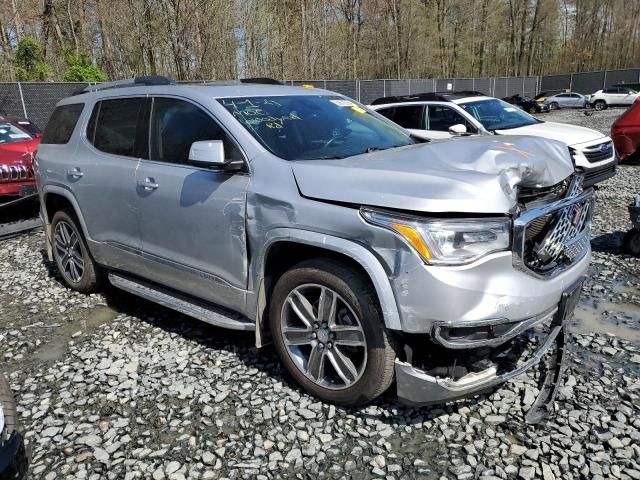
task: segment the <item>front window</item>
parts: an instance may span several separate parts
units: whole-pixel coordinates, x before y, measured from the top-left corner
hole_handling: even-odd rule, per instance
[[[371,113],[354,102],[339,96],[307,95],[293,95],[291,96],[267,96],[224,98],[219,101],[261,144],[276,156],[289,160],[304,160],[344,158],[376,150],[386,149],[409,145],[415,143],[406,132]]]
[[[490,131],[516,128],[539,123],[541,122],[527,113],[503,101],[497,99],[468,102],[458,105],[479,121],[486,129]]]
[[[32,139],[32,137],[17,127],[11,124],[7,123],[0,123],[0,144],[5,144],[23,141]]]

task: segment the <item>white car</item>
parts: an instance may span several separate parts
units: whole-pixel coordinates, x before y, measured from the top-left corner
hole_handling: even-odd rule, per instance
[[[636,99],[640,96],[640,93],[631,88],[618,86],[613,86],[596,92],[589,97],[589,101],[595,110],[603,110],[611,106],[628,106],[634,103]]]
[[[617,161],[611,138],[597,131],[583,127],[560,123],[542,121],[506,102],[474,92],[447,92],[445,93],[430,93],[398,97],[385,97],[375,100],[370,107],[408,130],[416,136],[428,139],[447,139],[458,136],[473,135],[526,135],[542,137],[560,141],[566,144],[572,155],[577,170],[585,175],[584,184],[588,187],[615,175]]]

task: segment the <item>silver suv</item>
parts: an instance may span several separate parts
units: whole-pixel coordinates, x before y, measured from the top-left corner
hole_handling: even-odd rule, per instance
[[[453,142],[423,142],[377,113],[339,94],[322,90],[270,85],[177,85],[161,78],[138,78],[133,81],[98,86],[59,102],[47,126],[37,156],[36,174],[50,253],[68,287],[81,292],[95,291],[102,281],[206,322],[226,328],[254,331],[258,347],[272,341],[288,373],[309,393],[344,406],[365,403],[385,392],[395,380],[400,398],[418,404],[444,401],[484,390],[517,375],[537,363],[559,334],[580,293],[581,279],[590,260],[591,191],[583,191],[564,144],[533,137],[475,137]]]

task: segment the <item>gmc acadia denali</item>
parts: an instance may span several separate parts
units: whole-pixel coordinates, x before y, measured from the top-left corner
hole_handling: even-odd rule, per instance
[[[37,157],[36,175],[50,254],[67,286],[83,293],[96,290],[102,281],[211,324],[233,329],[254,331],[258,347],[272,341],[288,373],[311,394],[343,406],[366,403],[384,392],[395,382],[399,398],[417,404],[440,402],[486,390],[519,374],[551,355],[580,294],[582,277],[589,263],[592,192],[582,187],[565,144],[534,137],[485,136],[426,144],[376,112],[331,91],[272,85],[178,85],[163,77],[141,77],[92,87],[59,103],[47,125]]]

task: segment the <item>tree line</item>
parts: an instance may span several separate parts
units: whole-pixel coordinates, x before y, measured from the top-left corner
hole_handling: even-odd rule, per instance
[[[538,75],[640,66],[640,0],[1,0],[0,5],[0,80],[42,81],[46,80],[99,81],[148,74],[168,75],[179,80],[224,79],[264,75],[280,79],[431,78]]]

